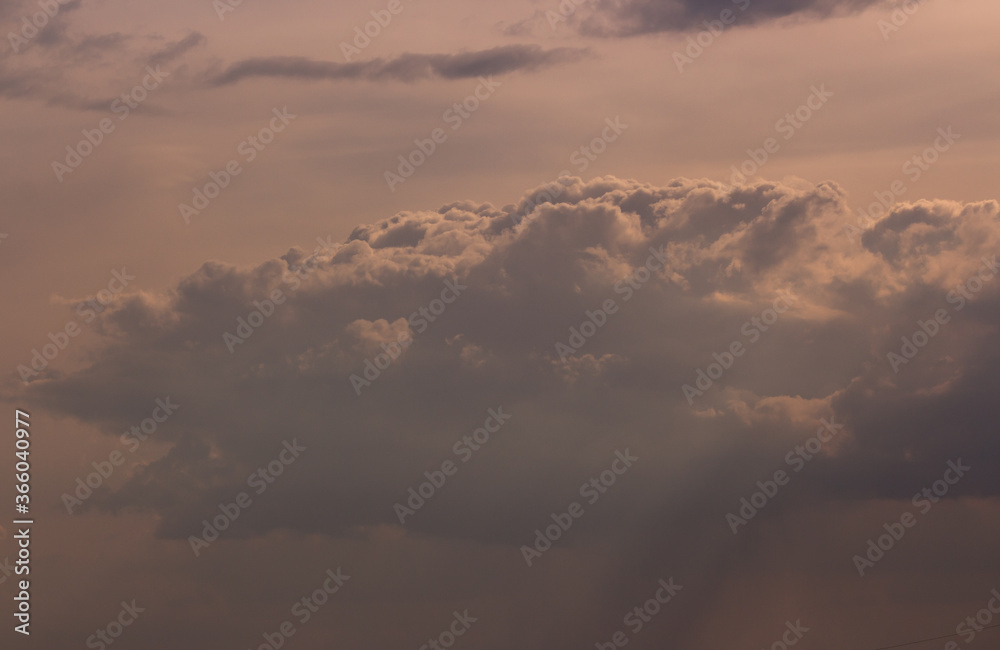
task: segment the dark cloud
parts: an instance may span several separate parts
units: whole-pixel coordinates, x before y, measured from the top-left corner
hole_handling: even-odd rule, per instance
[[[118,96],[95,97],[75,88],[73,83],[66,78],[67,68],[82,76],[98,68],[105,68],[112,57],[145,60],[148,65],[165,65],[175,62],[197,46],[206,43],[206,38],[196,31],[183,38],[167,43],[150,54],[128,47],[137,39],[121,33],[75,36],[68,33],[68,18],[60,12],[36,38],[41,47],[32,54],[10,54],[4,59],[0,59],[0,97],[41,100],[48,105],[82,111],[107,112]],[[124,75],[136,76],[135,64],[129,64],[128,68],[122,71],[122,78],[116,82],[121,88],[130,88],[136,81]],[[147,105],[142,108],[146,114],[163,113],[156,106]],[[64,11],[78,8],[78,0],[64,5]],[[57,59],[60,65],[52,64]]]
[[[125,45],[132,39],[123,33],[110,33],[106,34],[85,36],[71,43],[69,47],[75,57],[82,58],[90,58],[99,59],[107,55],[122,51]]]
[[[391,59],[376,59],[362,62],[344,63],[314,60],[303,57],[273,57],[248,59],[234,63],[210,81],[217,86],[232,84],[251,77],[272,77],[309,80],[413,81],[431,78],[458,79],[520,71],[531,71],[556,64],[578,61],[586,56],[586,51],[572,48],[557,48],[547,50],[535,45],[509,45],[482,51],[453,54],[420,54],[406,53]]]
[[[557,7],[539,13],[532,21],[557,25],[563,21],[573,25],[586,35],[623,37],[654,33],[706,28],[704,21],[718,21],[723,11],[730,10],[735,16],[734,24],[747,25],[785,17],[798,16],[815,18],[861,10],[878,3],[881,0],[599,0],[595,3],[578,5],[572,13],[560,14]],[[528,20],[511,26],[507,31],[511,33],[522,33],[528,28]]]
[[[31,48],[37,44],[44,48],[56,48],[64,45],[72,40],[68,34],[68,29],[71,12],[79,9],[82,5],[82,0],[72,0],[58,5],[58,11],[50,17],[40,7],[37,3],[13,3],[5,10],[11,14],[11,19],[15,13],[21,13],[20,19],[11,32],[23,37],[24,17],[31,24],[32,18],[39,13],[47,16],[42,28],[24,42],[18,44],[16,53],[12,50],[6,54],[19,54]],[[4,8],[0,7],[0,16],[5,12]]]
[[[30,96],[35,92],[39,85],[39,81],[38,76],[27,71],[14,70],[0,61],[0,96],[7,98],[18,98]]]

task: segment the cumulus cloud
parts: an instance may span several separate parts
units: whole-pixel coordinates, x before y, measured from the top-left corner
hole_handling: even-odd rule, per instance
[[[952,495],[996,495],[1000,453],[989,437],[996,410],[1000,280],[980,273],[1000,249],[997,203],[922,202],[898,206],[856,242],[843,233],[852,218],[843,192],[835,183],[759,183],[727,188],[713,182],[679,179],[661,186],[607,177],[587,182],[572,178],[557,199],[534,206],[537,190],[504,207],[462,201],[433,212],[408,212],[356,229],[341,248],[309,254],[295,250],[247,269],[211,261],[163,295],[135,294],[120,301],[100,319],[106,342],[86,368],[34,381],[21,392],[32,404],[95,424],[115,436],[142,419],[152,398],[168,395],[183,408],[155,436],[169,448],[161,459],[135,468],[121,488],[91,500],[99,509],[152,511],[161,516],[161,535],[179,539],[196,533],[217,504],[246,489],[246,477],[294,437],[308,449],[271,495],[233,525],[232,536],[257,535],[278,527],[337,536],[375,525],[399,525],[392,505],[446,459],[456,460],[452,445],[481,425],[489,409],[501,407],[513,417],[439,495],[405,524],[409,531],[516,545],[576,496],[576,487],[610,463],[616,449],[629,448],[642,459],[612,498],[619,503],[582,523],[579,540],[633,530],[638,517],[652,534],[683,523],[694,537],[717,530],[724,514],[763,470],[772,469],[827,416],[847,425],[843,439],[812,462],[784,509],[802,501],[906,498],[955,457],[975,458],[976,469]],[[748,348],[725,375],[690,404],[681,388],[738,339]],[[897,371],[886,357],[940,308],[952,316],[925,347]],[[364,371],[365,361],[403,333],[414,340],[359,396],[349,378]],[[279,289],[288,298],[231,354],[222,338]],[[610,298],[619,307],[580,349],[566,357],[557,347]],[[740,328],[784,291],[798,297],[793,307],[751,341]],[[446,280],[469,287],[424,326],[410,316],[439,296]],[[948,293],[978,273],[986,279],[960,310]],[[667,268],[635,276],[654,254],[668,257]],[[699,546],[690,540],[677,543],[696,555]]]
[[[508,45],[481,51],[452,54],[425,54],[405,53],[391,59],[378,59],[349,63],[323,61],[294,56],[253,58],[235,62],[211,80],[217,86],[233,84],[251,77],[271,77],[310,80],[414,81],[429,78],[458,79],[520,71],[531,71],[557,64],[577,61],[586,56],[586,51],[575,48],[544,49],[536,45]]]

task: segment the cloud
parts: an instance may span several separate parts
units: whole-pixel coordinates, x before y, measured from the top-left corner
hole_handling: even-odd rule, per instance
[[[584,35],[608,37],[626,37],[647,34],[705,28],[704,21],[718,21],[723,11],[730,10],[736,17],[736,24],[748,25],[791,16],[817,18],[863,10],[879,2],[878,0],[616,0],[599,0],[593,5],[563,16],[555,6],[550,11],[538,13],[533,19],[514,24],[507,29],[508,33],[519,34],[529,30],[531,24],[544,22],[555,24],[563,20],[573,25]]]
[[[211,83],[216,86],[230,85],[251,77],[271,77],[308,80],[414,81],[431,78],[458,79],[520,71],[531,71],[561,63],[575,62],[586,56],[586,50],[571,48],[558,48],[546,50],[536,45],[508,45],[481,51],[455,54],[423,54],[405,53],[389,60],[377,59],[362,62],[342,63],[310,59],[303,57],[274,57],[246,59],[233,64],[212,79]]]
[[[150,56],[148,60],[149,65],[164,65],[173,61],[182,56],[192,49],[207,42],[207,38],[199,32],[193,32],[182,39],[167,44]]]
[[[165,65],[175,62],[195,47],[206,42],[206,38],[198,32],[193,32],[178,40],[167,43],[151,52],[129,47],[138,38],[116,32],[98,35],[74,36],[68,32],[68,11],[79,7],[80,1],[66,4],[35,39],[40,47],[17,54],[11,53],[0,59],[0,97],[12,99],[30,99],[43,101],[48,105],[84,111],[107,112],[117,96],[112,94],[98,99],[74,87],[74,76],[83,78],[97,70],[106,71],[110,59],[145,60],[147,65]],[[131,61],[126,67],[119,67],[116,71],[121,77],[113,82],[116,88],[130,88],[134,83],[137,69]],[[153,105],[146,105],[143,110],[148,114],[163,112]]]
[[[438,497],[406,524],[410,531],[515,545],[576,494],[576,488],[627,446],[644,459],[614,496],[630,508],[603,510],[582,527],[581,537],[613,535],[641,512],[655,513],[655,527],[714,526],[752,481],[782,464],[783,456],[831,415],[848,426],[841,444],[816,459],[795,489],[814,500],[906,498],[955,457],[975,459],[976,471],[952,494],[996,495],[1000,451],[987,434],[996,413],[1000,278],[985,286],[960,312],[945,299],[951,289],[977,272],[1000,248],[997,202],[900,204],[857,244],[843,234],[852,217],[843,192],[834,183],[788,185],[764,182],[727,189],[713,182],[679,179],[660,186],[609,177],[569,181],[558,199],[527,209],[535,192],[504,208],[462,201],[435,212],[406,212],[356,230],[340,249],[308,255],[297,250],[247,269],[210,261],[166,294],[135,294],[117,303],[98,321],[107,341],[87,368],[32,382],[21,396],[39,407],[85,420],[116,436],[144,418],[153,398],[168,396],[183,407],[155,436],[168,450],[161,459],[134,468],[122,487],[91,502],[104,510],[145,509],[162,516],[161,535],[181,539],[196,532],[218,503],[246,489],[247,476],[294,437],[310,451],[282,478],[280,487],[232,527],[235,538],[282,528],[339,536],[363,527],[398,524],[392,505],[453,453],[453,444],[482,424],[488,409],[501,407],[515,416]],[[941,308],[952,310],[952,322],[897,374],[886,359],[917,326]],[[736,339],[750,348],[717,384],[690,406],[681,389]],[[359,397],[349,380],[383,344],[408,330],[415,341]],[[222,338],[278,289],[288,297],[232,355]],[[561,359],[557,347],[610,298],[620,307],[572,358]],[[793,309],[751,344],[740,326],[772,304],[781,290],[799,297]],[[407,316],[430,303],[450,278],[469,287],[424,329]],[[630,290],[623,281],[648,261],[653,250],[669,255],[669,268]],[[291,270],[307,263],[316,270],[295,283]]]
[[[5,57],[12,57],[37,45],[45,49],[60,48],[72,42],[72,38],[68,34],[69,22],[73,12],[81,8],[83,0],[72,0],[59,4],[57,12],[50,17],[47,11],[42,11],[37,3],[28,4],[16,2],[10,3],[5,7],[0,4],[0,15],[21,13],[20,20],[8,34],[8,40],[13,33],[15,41],[24,35],[25,25],[28,25],[30,37],[26,38],[26,42],[19,42],[16,47],[12,44],[12,48],[4,52]],[[123,35],[115,33],[106,36],[84,39],[83,48],[76,52],[79,56],[88,56],[87,48],[98,46],[95,40],[123,39]],[[36,21],[31,20],[39,14],[44,18],[44,22],[40,19]],[[37,24],[42,24],[41,28],[37,30]]]

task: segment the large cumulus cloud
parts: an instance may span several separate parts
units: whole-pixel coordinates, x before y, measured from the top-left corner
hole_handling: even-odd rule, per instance
[[[457,460],[451,445],[481,425],[489,409],[501,407],[514,416],[405,527],[414,532],[518,546],[553,512],[578,499],[577,487],[627,447],[642,459],[608,498],[616,507],[595,506],[574,540],[666,530],[683,521],[687,553],[706,552],[697,539],[730,534],[722,517],[754,481],[781,466],[784,455],[828,417],[847,425],[843,436],[814,461],[780,509],[831,500],[905,499],[957,457],[975,460],[976,469],[952,495],[995,495],[1000,456],[995,437],[1000,280],[990,280],[958,311],[947,293],[977,273],[1000,249],[997,203],[920,202],[898,206],[859,239],[844,234],[852,213],[836,183],[764,182],[727,188],[713,182],[679,179],[661,186],[607,177],[589,181],[563,179],[556,197],[538,202],[542,187],[506,207],[460,201],[433,212],[406,212],[355,230],[343,246],[311,253],[295,250],[250,268],[209,261],[166,294],[134,294],[122,300],[100,320],[106,340],[86,368],[33,381],[22,396],[47,409],[89,421],[116,436],[148,415],[153,398],[168,395],[183,407],[155,436],[170,449],[160,460],[131,468],[125,484],[92,500],[97,508],[150,510],[162,516],[160,534],[177,539],[196,533],[218,503],[246,489],[246,475],[281,451],[282,440],[295,438],[309,450],[227,534],[236,538],[282,528],[337,536],[375,525],[398,525],[392,506],[445,459]],[[940,308],[953,317],[918,355],[896,370],[886,357]],[[690,404],[681,389],[737,339],[748,349],[714,385]],[[401,333],[414,342],[359,396],[349,377]],[[289,298],[231,354],[222,338],[278,288]],[[609,298],[620,309],[568,359],[555,347]],[[782,290],[797,297],[793,307],[751,343],[740,327],[771,305]],[[439,296],[447,280],[468,287],[422,330],[407,318]],[[649,260],[653,250],[669,257],[666,267],[627,293],[621,283]],[[293,284],[291,268],[312,269]]]

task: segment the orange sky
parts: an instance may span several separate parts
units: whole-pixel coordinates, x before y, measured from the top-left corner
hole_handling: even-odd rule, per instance
[[[62,7],[42,33],[0,53],[1,256],[5,409],[31,408],[35,447],[37,648],[81,645],[134,597],[150,608],[114,647],[255,647],[330,570],[342,566],[353,578],[286,647],[418,647],[467,607],[482,616],[460,644],[478,648],[592,646],[622,627],[622,615],[672,575],[693,586],[630,643],[644,647],[766,647],[796,618],[815,625],[803,648],[871,647],[946,633],[985,604],[997,569],[996,449],[981,386],[994,390],[997,288],[989,283],[927,361],[902,380],[884,365],[887,350],[928,316],[995,251],[1000,6],[990,1],[925,2],[885,38],[891,6],[774,18],[755,4],[680,71],[674,61],[700,30],[681,23],[639,34],[594,35],[594,25],[617,25],[614,6],[670,6],[670,1],[590,2],[552,30],[545,16],[558,2],[408,2],[350,63],[340,46],[388,2],[245,2],[220,16],[209,0],[166,3],[81,0]],[[507,446],[482,461],[483,486],[462,488],[496,508],[495,517],[458,498],[411,529],[361,507],[431,468],[495,400],[494,394],[520,401]],[[702,538],[704,509],[737,500],[782,464],[783,452],[828,409],[852,421],[850,442],[751,534]],[[195,492],[209,515],[247,465],[270,460],[287,436],[256,431],[286,413],[318,450],[260,497],[259,515],[199,559],[184,540]],[[579,537],[527,572],[517,549],[548,516],[524,509],[571,502],[578,485],[630,443],[651,459],[603,514],[581,520]],[[358,402],[338,374],[336,401],[323,399],[329,367],[357,368],[453,275],[475,287],[406,351],[424,372]],[[649,385],[690,377],[788,286],[804,293],[780,335],[740,363],[729,386],[692,411],[671,383],[669,407]],[[946,499],[874,577],[857,578],[849,557],[963,449],[981,473],[960,497]],[[679,266],[636,295],[636,307],[573,363],[552,371],[540,341],[564,335],[658,244],[669,244]],[[168,393],[196,401],[128,459],[99,506],[68,516],[59,497],[122,444],[118,436]],[[351,244],[317,257],[322,267],[275,315],[232,359],[198,347],[283,282],[275,272],[317,249],[317,240]],[[498,218],[565,170],[582,179],[517,234]],[[848,242],[841,229],[893,188],[901,188],[899,214],[861,243]],[[17,370],[72,321],[83,328],[36,384],[21,383]],[[967,447],[946,448],[947,431],[905,436],[904,417],[919,412],[926,421],[955,417]],[[75,305],[111,287],[123,269],[133,277],[106,315],[87,323]],[[390,189],[385,176],[439,129],[443,136],[412,176]],[[186,224],[179,207],[229,165],[225,189]],[[775,146],[739,195],[719,186],[772,138]],[[36,2],[0,1],[0,22],[13,33],[38,9]],[[100,140],[72,171],[53,171],[85,137]],[[831,93],[802,123],[789,119],[819,86]],[[114,100],[147,78],[146,97],[127,111]],[[753,471],[719,486],[708,474],[733,471],[744,454]],[[381,462],[368,484],[356,467]],[[604,135],[599,155],[580,151]],[[323,429],[342,414],[345,429]],[[626,125],[611,141],[606,126]]]

